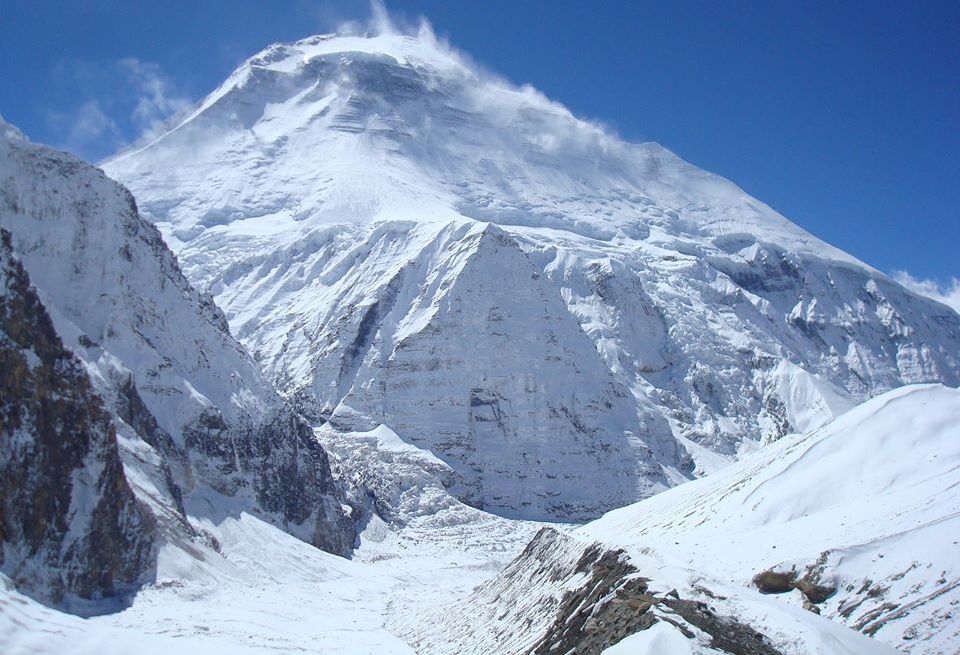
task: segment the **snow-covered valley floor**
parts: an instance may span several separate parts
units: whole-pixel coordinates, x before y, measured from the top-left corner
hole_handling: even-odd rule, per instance
[[[461,511],[452,510],[413,522],[398,532],[383,524],[369,525],[353,561],[326,554],[249,515],[231,518],[216,526],[207,526],[221,542],[223,557],[211,552],[189,554],[169,546],[160,555],[158,582],[138,592],[130,607],[120,612],[84,619],[52,610],[7,587],[0,591],[0,652],[8,655],[145,653],[332,653],[371,654],[414,653],[413,649],[385,627],[394,616],[414,614],[469,594],[476,585],[491,577],[522,550],[540,525],[502,519],[461,506]]]
[[[745,651],[794,655],[865,655],[900,652],[928,655],[956,652],[959,600],[957,531],[960,460],[960,391],[939,385],[917,385],[892,391],[861,405],[823,428],[776,442],[721,471],[613,512],[582,527],[551,525],[560,531],[541,531],[543,523],[505,519],[465,506],[447,494],[429,469],[432,459],[382,426],[368,433],[316,432],[347,470],[361,470],[394,505],[380,509],[390,522],[370,512],[352,561],[329,555],[246,513],[194,522],[219,540],[220,553],[191,544],[188,551],[168,544],[160,553],[156,583],[141,589],[126,609],[86,619],[52,610],[14,591],[5,577],[0,592],[0,654],[73,653],[387,653],[476,654],[529,652],[555,626],[572,625],[563,604],[596,587],[583,564],[592,550],[603,574],[618,557],[628,564],[606,593],[581,605],[594,616],[605,616],[639,575],[646,579],[634,621],[649,609],[652,624],[638,624],[590,652],[671,654],[741,652],[715,648],[710,635],[676,622],[673,605],[697,606],[756,643],[744,625],[760,631],[771,650]],[[766,570],[782,573],[795,588],[761,594],[753,576]]]

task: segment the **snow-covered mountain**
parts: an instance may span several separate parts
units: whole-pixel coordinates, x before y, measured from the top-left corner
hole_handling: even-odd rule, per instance
[[[422,653],[557,652],[598,653],[622,640],[623,653],[859,653],[904,652],[938,655],[958,651],[960,628],[956,615],[960,589],[960,391],[936,384],[897,389],[867,402],[818,430],[785,438],[719,472],[610,513],[568,535],[545,529],[510,566],[467,599],[404,623],[401,631]],[[873,638],[859,640],[843,623]]]
[[[369,431],[384,423],[405,441],[430,451],[452,468],[451,489],[470,504],[508,516],[580,520],[660,491],[766,442],[822,425],[860,401],[907,383],[960,383],[960,316],[941,304],[911,293],[882,274],[810,235],[728,181],[690,165],[656,144],[628,144],[527,87],[518,88],[482,72],[424,29],[419,34],[329,35],[269,47],[243,64],[221,86],[162,135],[106,162],[104,170],[133,189],[145,217],[157,224],[193,284],[213,294],[236,334],[281,392],[310,416],[345,430]]]
[[[15,340],[8,386],[3,398],[5,415],[2,460],[5,484],[23,486],[4,503],[31,498],[44,512],[3,509],[0,539],[8,549],[3,570],[18,583],[22,571],[13,555],[26,542],[36,550],[41,540],[55,541],[53,533],[33,535],[39,529],[69,533],[47,559],[34,552],[31,566],[87,568],[87,576],[100,575],[100,568],[73,563],[107,561],[129,583],[154,551],[152,532],[158,529],[164,543],[213,545],[203,528],[244,512],[255,514],[311,544],[342,555],[354,546],[354,521],[331,472],[327,456],[306,422],[277,395],[245,350],[231,336],[223,315],[210,298],[190,286],[156,228],[139,216],[131,194],[94,167],[64,153],[31,144],[12,127],[0,121],[0,225],[12,234],[8,244],[25,269],[45,319],[16,318],[5,338]],[[86,598],[111,591],[110,569],[103,570],[103,580],[66,586]],[[141,505],[126,497],[132,490],[153,516],[137,518]],[[63,589],[39,590],[37,596],[58,601]],[[73,541],[96,552],[71,553]],[[59,355],[54,344],[71,352]]]

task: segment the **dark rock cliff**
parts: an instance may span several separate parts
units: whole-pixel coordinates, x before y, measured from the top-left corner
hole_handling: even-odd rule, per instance
[[[155,561],[155,520],[137,500],[125,479],[113,426],[80,361],[65,349],[25,271],[13,254],[10,233],[0,229],[0,547],[0,568],[19,588],[46,602],[59,603],[72,595],[88,600],[113,595],[147,578]]]

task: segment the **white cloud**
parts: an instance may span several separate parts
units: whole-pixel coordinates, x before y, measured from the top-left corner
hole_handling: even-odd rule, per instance
[[[61,146],[71,151],[81,153],[94,149],[109,149],[117,147],[123,143],[122,133],[116,122],[105,112],[98,100],[86,100],[75,111],[68,113],[55,112],[48,115],[48,122],[64,135]]]
[[[164,75],[157,64],[130,57],[121,60],[116,64],[137,96],[131,118],[141,133],[138,137],[146,136],[155,131],[164,121],[190,104],[189,99],[176,93],[170,80]]]
[[[960,314],[960,278],[954,277],[944,284],[934,280],[916,278],[906,271],[893,271],[892,276],[896,281],[912,291],[932,298],[949,306]]]
[[[118,150],[129,143],[154,135],[165,121],[190,105],[190,99],[176,90],[176,86],[157,64],[131,57],[107,62],[76,60],[62,62],[52,71],[56,81],[77,99],[74,107],[51,113],[47,119],[53,133],[59,135],[55,143],[85,158],[95,161]]]

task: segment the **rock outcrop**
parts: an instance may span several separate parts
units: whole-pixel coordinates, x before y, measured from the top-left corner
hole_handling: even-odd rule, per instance
[[[93,600],[121,593],[149,579],[154,562],[157,535],[155,518],[135,497],[126,480],[110,415],[94,390],[82,363],[65,349],[28,276],[13,253],[10,233],[0,228],[0,569],[23,591],[47,602],[68,606],[77,599]]]

